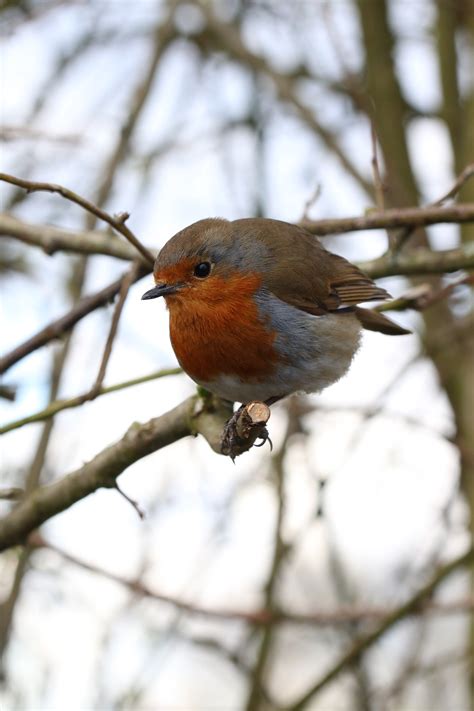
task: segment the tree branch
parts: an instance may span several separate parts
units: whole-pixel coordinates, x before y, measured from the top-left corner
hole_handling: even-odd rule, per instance
[[[94,564],[83,560],[69,553],[59,546],[45,539],[39,532],[35,531],[28,538],[28,544],[34,548],[50,550],[73,565],[117,583],[135,594],[172,606],[190,615],[230,621],[238,621],[260,627],[291,623],[296,625],[329,626],[345,625],[349,622],[356,622],[385,620],[390,611],[382,607],[341,606],[333,610],[322,610],[306,614],[293,613],[272,607],[253,611],[238,609],[221,609],[204,607],[154,590],[140,580],[128,578],[104,569]],[[427,600],[413,612],[423,614],[450,615],[470,612],[474,607],[474,600],[469,598],[443,603]]]
[[[9,514],[0,521],[0,551],[13,545],[23,542],[29,533],[50,518],[100,488],[114,488],[117,477],[127,468],[140,459],[186,436],[199,434],[203,435],[213,450],[222,455],[221,443],[224,426],[232,414],[232,404],[218,399],[208,393],[204,397],[196,396],[189,398],[170,411],[144,424],[133,423],[123,437],[97,454],[91,461],[53,484],[37,489],[28,496]],[[254,443],[250,435],[247,448],[251,448]],[[229,452],[233,457],[245,450],[241,447],[238,453]]]
[[[399,297],[388,302],[381,303],[373,309],[379,312],[390,311],[400,311],[408,309],[423,311],[442,300],[447,298],[457,289],[461,286],[474,286],[474,274],[468,274],[440,288],[433,288],[431,284],[420,284],[409,289]]]
[[[118,327],[121,315],[131,286],[136,280],[140,268],[138,262],[134,262],[122,280],[122,283],[114,310],[108,336],[104,348],[103,354],[96,379],[90,390],[86,395],[86,400],[92,400],[96,398],[102,388],[109,360],[110,360],[114,342],[118,332]]]
[[[358,263],[359,268],[374,279],[395,275],[420,275],[448,273],[462,269],[474,269],[474,243],[466,243],[456,249],[435,251],[424,248],[420,248],[397,254],[388,253],[377,259],[365,262]]]
[[[445,223],[467,223],[474,222],[474,203],[463,203],[446,206],[434,205],[422,207],[398,208],[381,211],[372,211],[365,215],[345,218],[334,218],[318,220],[305,219],[299,224],[310,232],[321,237],[329,235],[368,230],[404,227],[419,227]],[[136,253],[128,244],[116,241],[100,231],[72,231],[57,227],[29,224],[19,220],[10,214],[0,214],[0,236],[11,237],[41,248],[48,254],[53,254],[57,251],[62,251],[86,254],[100,254],[126,260],[135,259]]]
[[[128,278],[127,273],[103,289],[93,294],[80,299],[74,307],[63,316],[52,322],[21,344],[0,359],[0,375],[23,358],[52,340],[59,337],[68,331],[84,317],[99,307],[106,305],[115,297],[122,287],[123,282]],[[134,277],[135,282],[147,274],[151,269],[141,265]]]
[[[417,611],[422,603],[434,593],[436,589],[443,580],[460,567],[471,563],[474,558],[474,548],[471,547],[467,552],[442,567],[425,586],[424,586],[405,603],[391,613],[386,618],[374,631],[359,639],[320,680],[315,683],[296,703],[288,707],[286,711],[302,711],[313,698],[318,693],[329,683],[335,679],[340,673],[354,663],[362,653],[380,639],[386,632],[403,619]]]
[[[420,227],[444,223],[463,223],[474,222],[474,203],[459,203],[454,205],[444,206],[410,207],[406,208],[395,208],[387,209],[381,212],[374,210],[363,216],[310,221],[306,220],[300,225],[315,235],[322,236],[355,231],[404,227]]]
[[[61,185],[44,182],[36,182],[23,179],[4,173],[0,173],[0,180],[24,189],[28,192],[45,191],[59,194],[66,199],[78,205],[97,218],[107,223],[117,232],[125,237],[135,248],[148,264],[153,266],[154,262],[154,257],[141,243],[129,228],[124,223],[129,217],[128,213],[121,213],[114,217],[90,201],[71,190]]]
[[[74,408],[80,406],[86,402],[88,398],[89,392],[68,399],[58,400],[51,403],[45,408],[31,415],[10,422],[0,427],[0,435],[8,432],[28,424],[45,420],[54,416],[58,413],[66,409]],[[126,381],[110,386],[100,388],[96,397],[124,389],[163,377],[182,373],[181,368],[169,368],[156,371],[150,374]]]
[[[127,243],[117,239],[109,234],[98,230],[94,231],[75,231],[48,225],[37,225],[26,223],[7,213],[0,213],[0,237],[10,237],[32,246],[39,247],[50,256],[59,251],[87,255],[97,254],[110,256],[120,259],[129,261],[137,257],[136,250]]]
[[[432,203],[432,206],[441,206],[447,201],[456,197],[465,184],[474,176],[474,163],[470,163],[465,167],[456,179],[456,180],[452,187],[442,196]]]
[[[206,18],[207,28],[218,44],[219,49],[240,61],[244,67],[253,69],[271,80],[277,91],[280,99],[294,108],[303,121],[321,140],[330,152],[334,154],[343,167],[369,196],[373,195],[373,186],[359,171],[356,166],[349,158],[336,139],[332,130],[326,128],[318,122],[312,110],[301,101],[295,89],[294,77],[289,76],[279,73],[269,65],[264,58],[250,51],[244,44],[239,33],[231,24],[220,21],[213,11],[210,3],[200,0],[196,0],[196,3]]]
[[[99,453],[89,462],[53,484],[39,488],[0,521],[0,551],[23,542],[29,533],[50,518],[100,488],[113,488],[117,477],[128,467],[135,462],[153,452],[193,433],[192,420],[198,401],[195,396],[186,400],[171,411],[144,424],[133,423],[122,438]]]

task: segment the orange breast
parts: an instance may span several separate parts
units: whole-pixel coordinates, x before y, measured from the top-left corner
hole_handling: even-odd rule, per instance
[[[261,282],[259,276],[238,274],[229,278],[215,276],[166,299],[170,314],[170,336],[175,353],[184,370],[197,381],[209,381],[221,374],[234,375],[243,378],[262,378],[274,371],[278,355],[274,348],[275,334],[262,319],[253,297]]]

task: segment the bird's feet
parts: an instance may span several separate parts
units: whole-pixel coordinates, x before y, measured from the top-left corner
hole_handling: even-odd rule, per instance
[[[266,425],[271,414],[269,406],[262,402],[256,401],[241,406],[228,421],[224,428],[221,441],[221,450],[222,454],[230,456],[233,460],[242,453],[249,450],[252,446],[262,446],[267,440],[272,448],[272,443]],[[255,445],[256,440],[262,440],[259,444]]]

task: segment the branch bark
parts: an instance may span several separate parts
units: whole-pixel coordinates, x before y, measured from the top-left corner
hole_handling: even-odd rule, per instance
[[[300,225],[313,234],[321,237],[338,234],[367,230],[397,228],[401,227],[414,228],[447,223],[463,224],[474,223],[474,203],[461,203],[445,206],[433,205],[422,207],[397,208],[380,211],[372,211],[365,215],[345,218],[334,218],[318,220],[303,220]],[[124,260],[136,259],[136,251],[129,244],[120,242],[102,231],[74,231],[46,225],[34,225],[26,223],[9,214],[3,213],[0,217],[0,236],[14,238],[42,249],[49,255],[59,251],[83,254],[100,254]],[[151,253],[157,251],[150,246]]]
[[[14,238],[28,245],[38,247],[51,256],[59,251],[87,255],[105,255],[128,261],[134,259],[136,255],[135,249],[125,242],[120,241],[110,234],[102,231],[75,231],[48,225],[36,225],[25,222],[8,213],[0,213],[0,237]]]
[[[0,551],[23,542],[29,533],[50,518],[100,488],[113,488],[117,477],[130,465],[151,453],[197,431],[192,426],[193,416],[198,400],[193,397],[186,400],[171,411],[144,424],[133,424],[121,439],[100,452],[89,462],[53,484],[39,488],[0,521]]]
[[[0,551],[17,544],[24,542],[29,533],[53,516],[100,488],[116,488],[116,478],[127,468],[140,459],[186,436],[202,434],[213,450],[222,455],[222,435],[225,425],[232,413],[232,404],[208,394],[204,397],[196,396],[189,398],[170,411],[144,424],[133,423],[123,437],[97,454],[91,461],[52,484],[35,490],[12,511],[0,521]],[[242,446],[238,452],[229,452],[231,457],[246,451]],[[254,440],[249,436],[247,450],[253,446]]]
[[[434,251],[424,248],[420,248],[397,254],[388,253],[378,259],[366,262],[358,263],[359,268],[374,279],[395,275],[404,275],[409,276],[447,273],[463,269],[469,270],[474,268],[474,242],[461,245],[458,249]]]
[[[305,221],[300,225],[314,234],[321,236],[362,230],[383,229],[402,227],[421,227],[444,223],[465,223],[474,222],[474,203],[465,203],[440,207],[436,206],[400,208],[393,208],[382,211],[372,211],[363,216],[338,219],[333,219],[310,221]]]
[[[4,173],[0,173],[0,180],[24,189],[28,192],[34,192],[43,191],[56,193],[68,200],[80,206],[91,215],[107,223],[118,233],[123,235],[149,265],[153,267],[154,259],[152,254],[145,248],[134,234],[125,224],[129,216],[128,213],[121,213],[116,216],[112,216],[97,205],[79,195],[73,191],[61,185],[44,182],[36,182],[23,179]]]

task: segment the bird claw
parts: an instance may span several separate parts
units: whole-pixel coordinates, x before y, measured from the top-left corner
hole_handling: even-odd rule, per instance
[[[267,431],[266,424],[270,416],[270,409],[265,403],[257,402],[253,402],[246,405],[242,405],[227,422],[224,428],[221,440],[221,452],[226,455],[230,456],[234,462],[235,457],[250,449],[253,446],[263,446],[268,439],[271,448],[273,447]],[[258,440],[262,440],[261,444],[254,444]]]
[[[263,447],[268,441],[270,448],[270,452],[274,451],[273,450],[273,443],[270,437],[266,428],[265,429],[262,433],[257,439],[261,440],[257,445],[256,442],[253,446],[258,448]]]

